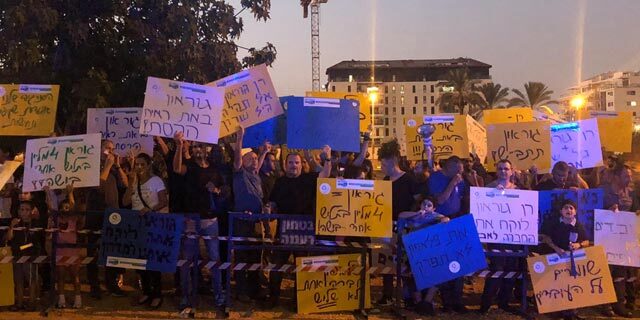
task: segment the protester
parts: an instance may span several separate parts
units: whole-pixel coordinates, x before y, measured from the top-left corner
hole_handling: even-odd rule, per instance
[[[168,213],[168,195],[163,180],[152,174],[152,158],[148,155],[144,153],[140,153],[136,157],[129,160],[133,165],[134,169],[129,176],[129,185],[125,194],[123,202],[127,205],[131,204],[133,210],[137,210],[141,214],[145,214],[149,212]],[[138,272],[141,279],[142,293],[141,297],[137,301],[139,305],[149,304],[152,309],[158,309],[163,302],[161,290],[161,275],[160,271],[141,270]]]

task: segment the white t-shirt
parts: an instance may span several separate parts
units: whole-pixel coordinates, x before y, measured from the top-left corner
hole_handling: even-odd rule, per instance
[[[149,180],[140,186],[140,188],[143,198],[147,205],[151,208],[155,207],[159,203],[158,194],[159,192],[165,190],[165,186],[163,180],[157,176],[152,176]],[[141,210],[145,207],[140,198],[138,194],[138,186],[134,184],[133,188],[132,201],[132,210]],[[158,211],[159,212],[168,213],[168,206]]]
[[[11,218],[11,214],[10,210],[11,210],[12,201],[11,197],[4,197],[0,196],[0,218]],[[12,174],[7,181],[5,185],[10,184],[14,184],[14,179]],[[2,166],[3,168],[4,164],[0,164],[0,173],[2,170]]]

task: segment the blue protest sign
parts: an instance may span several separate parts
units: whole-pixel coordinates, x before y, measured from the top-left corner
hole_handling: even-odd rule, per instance
[[[293,97],[287,99],[287,147],[293,149],[322,149],[324,145],[329,145],[333,150],[340,151],[358,152],[360,148],[359,121],[359,103],[355,100],[320,98],[311,97],[307,98],[299,97]]]
[[[602,189],[583,189],[575,190],[565,189],[559,190],[541,191],[538,193],[539,197],[539,229],[541,229],[545,221],[559,214],[562,201],[567,200],[572,200],[578,205],[577,212],[577,219],[585,228],[589,241],[594,241],[594,209],[603,209],[604,203],[604,193]]]
[[[131,269],[160,271],[165,272],[175,272],[177,260],[184,224],[184,219],[182,215],[172,214],[148,213],[141,215],[136,211],[120,209],[105,210],[100,249],[100,254],[98,262],[101,265]]]
[[[257,147],[263,145],[265,141],[269,141],[272,145],[283,144],[287,143],[286,139],[287,137],[286,115],[283,114],[252,126],[245,129],[245,133],[243,139],[243,147],[248,148]]]
[[[402,238],[416,284],[418,290],[428,288],[469,274],[487,267],[485,257],[472,215],[469,214],[452,220],[447,223],[442,223],[412,232],[403,236]]]

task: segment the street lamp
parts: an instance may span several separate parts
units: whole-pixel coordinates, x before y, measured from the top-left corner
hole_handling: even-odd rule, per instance
[[[377,102],[378,94],[378,87],[374,86],[372,86],[367,88],[367,93],[370,103],[371,108],[370,110],[372,125],[371,123],[372,129],[372,135],[373,133],[373,128],[375,125],[375,103]],[[377,137],[377,133],[375,136]]]
[[[570,100],[570,105],[573,109],[571,115],[572,113],[571,121],[575,121],[577,112],[586,105],[586,100],[583,96],[579,95],[577,95]]]

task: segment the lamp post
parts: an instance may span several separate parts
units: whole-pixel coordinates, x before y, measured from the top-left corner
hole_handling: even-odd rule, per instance
[[[576,116],[578,111],[585,106],[586,102],[586,100],[583,96],[579,95],[577,95],[570,100],[570,106],[572,107],[571,114],[571,121],[575,121],[577,117]]]

